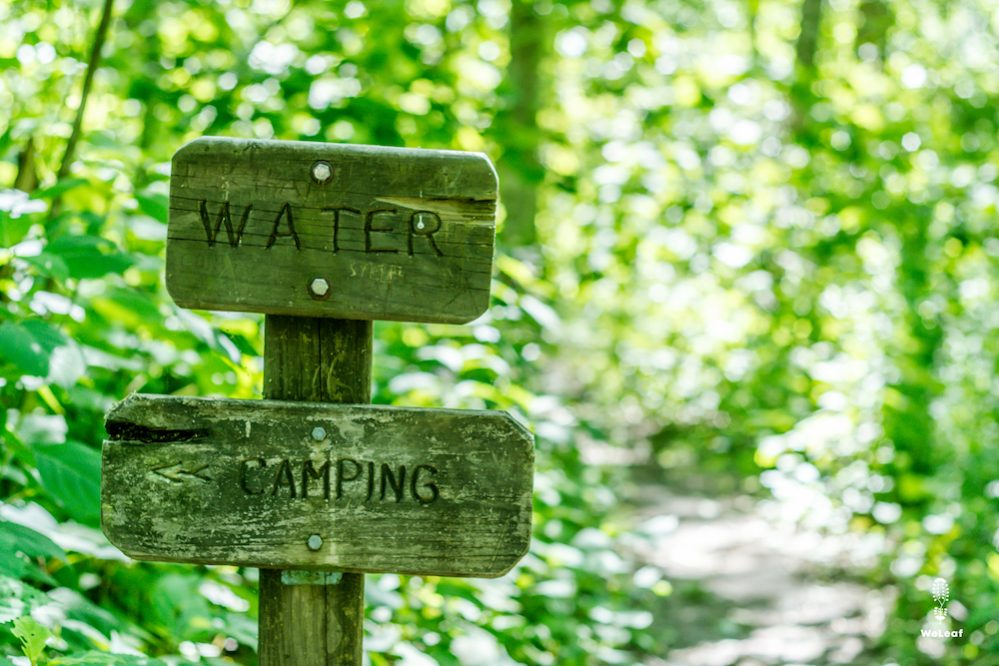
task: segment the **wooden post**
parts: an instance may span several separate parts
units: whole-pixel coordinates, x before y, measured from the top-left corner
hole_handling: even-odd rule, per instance
[[[265,313],[264,398],[261,402],[134,394],[109,409],[102,463],[102,526],[111,542],[138,559],[260,566],[259,659],[261,666],[361,666],[365,572],[494,577],[505,574],[526,553],[530,543],[533,439],[511,416],[497,412],[371,406],[372,319],[466,323],[488,307],[494,243],[497,179],[484,154],[361,146],[201,138],[177,150],[172,163],[166,286],[179,306]]]
[[[360,666],[362,658],[364,603],[364,574],[345,573],[335,584],[284,584],[281,570],[261,569],[259,599],[259,662],[261,666]],[[269,315],[265,319],[264,396],[269,399],[351,403],[370,403],[372,356],[372,322]]]

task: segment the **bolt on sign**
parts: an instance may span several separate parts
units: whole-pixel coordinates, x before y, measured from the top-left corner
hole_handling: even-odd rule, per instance
[[[504,574],[526,553],[530,541],[534,438],[506,413],[361,405],[370,398],[372,319],[465,324],[488,307],[493,256],[498,182],[489,158],[477,153],[202,137],[178,149],[172,161],[166,267],[166,289],[182,307],[265,313],[264,395],[271,399],[255,401],[132,395],[109,410],[102,463],[102,526],[108,538],[124,552],[139,559],[260,566],[260,666],[362,663],[363,572],[492,577]]]
[[[202,137],[182,147],[173,157],[170,190],[170,216],[165,283],[174,300],[182,307],[289,315],[432,322],[465,323],[483,314],[488,304],[494,244],[498,178],[485,155],[452,151],[406,149],[299,142],[245,141]]]

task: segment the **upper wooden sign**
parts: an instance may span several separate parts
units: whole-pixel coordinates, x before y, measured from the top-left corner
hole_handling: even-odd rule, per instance
[[[165,284],[175,301],[183,307],[317,317],[463,323],[482,315],[488,304],[494,243],[498,180],[488,157],[478,153],[300,142],[247,140],[207,137],[186,144],[173,155]]]
[[[489,577],[505,574],[528,550],[531,527],[534,438],[506,413],[275,401],[250,401],[134,395],[113,407],[106,418],[110,440],[103,445],[102,526],[110,541],[133,558],[168,561],[234,564],[248,566]]]

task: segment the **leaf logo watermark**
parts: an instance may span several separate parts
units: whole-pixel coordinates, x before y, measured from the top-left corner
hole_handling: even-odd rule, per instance
[[[936,604],[932,614],[939,620],[945,620],[948,614],[947,606],[949,599],[949,586],[945,579],[938,577],[933,582],[931,586],[931,594]]]
[[[955,629],[950,627],[948,605],[950,601],[950,590],[948,582],[939,576],[931,582],[930,591],[935,605],[929,614],[928,621],[920,631],[921,639],[963,638],[963,628]],[[928,646],[921,649],[928,652]]]

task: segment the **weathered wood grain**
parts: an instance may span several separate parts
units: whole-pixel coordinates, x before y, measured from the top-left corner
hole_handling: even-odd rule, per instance
[[[281,141],[267,141],[204,137],[179,148],[172,161],[166,271],[166,286],[179,306],[194,308],[259,312],[297,316],[463,323],[480,316],[488,304],[494,245],[498,179],[487,157],[477,153]],[[328,293],[318,297],[308,288],[317,277],[329,283]],[[328,180],[317,179],[313,169],[319,164],[319,175],[331,174]]]
[[[297,579],[303,572],[261,568],[259,574],[259,633],[258,652],[261,666],[326,666],[330,664],[345,666],[362,666],[363,656],[364,574],[312,572],[340,579],[330,584],[285,584],[286,573]],[[369,403],[371,394],[372,350],[372,321],[309,318],[266,315],[265,320],[264,397],[269,399],[345,403]]]
[[[533,452],[531,436],[506,413],[264,401],[244,401],[136,395],[120,403],[108,415],[102,494],[103,525],[110,540],[127,554],[142,559],[274,567],[335,568],[350,571],[493,577],[507,572],[526,552],[530,537]],[[322,543],[313,550],[307,542],[316,535]]]

